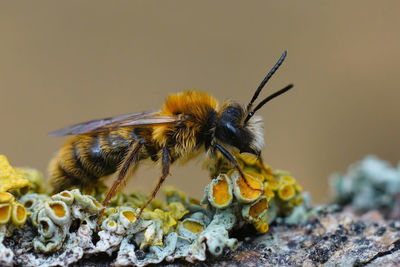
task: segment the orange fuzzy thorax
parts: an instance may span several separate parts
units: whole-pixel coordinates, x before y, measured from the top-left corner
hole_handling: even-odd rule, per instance
[[[189,118],[185,120],[185,130],[176,132],[174,129],[167,125],[165,125],[154,127],[153,138],[161,147],[165,145],[167,141],[167,137],[174,132],[176,133],[176,139],[183,150],[188,152],[194,148],[196,142],[195,137],[196,132],[198,132],[201,125],[199,122],[203,121],[208,115],[210,109],[217,110],[218,106],[218,101],[208,93],[191,90],[175,94],[170,94],[166,100],[160,112],[160,116],[189,116]]]
[[[170,94],[166,100],[161,110],[161,115],[171,116],[176,115],[177,112],[184,114],[188,114],[192,113],[195,115],[203,116],[206,114],[201,114],[205,111],[204,108],[207,107],[212,107],[215,111],[218,107],[218,101],[214,97],[207,93],[193,90],[189,90],[191,91],[187,91],[175,94]]]

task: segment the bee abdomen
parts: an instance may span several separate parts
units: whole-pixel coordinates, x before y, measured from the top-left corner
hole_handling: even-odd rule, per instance
[[[124,158],[128,150],[130,145],[136,139],[130,135],[125,137],[117,132],[113,132],[108,134],[103,134],[75,136],[68,140],[61,149],[58,154],[51,162],[49,168],[52,185],[55,193],[69,188],[76,187],[80,188],[93,186],[96,181],[101,177],[114,173]]]

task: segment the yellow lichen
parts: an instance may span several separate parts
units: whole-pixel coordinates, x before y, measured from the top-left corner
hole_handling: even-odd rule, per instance
[[[261,233],[265,233],[269,230],[269,226],[268,223],[260,221],[261,222],[258,222],[254,223],[254,225],[257,231]]]
[[[284,170],[276,169],[274,172],[275,176],[279,177],[286,176],[291,176],[290,172]]]
[[[68,198],[72,198],[73,197],[68,191],[64,191],[60,193],[61,195],[62,196]]]
[[[292,198],[295,194],[295,190],[293,186],[294,185],[288,184],[284,184],[279,188],[278,193],[279,198],[286,201]]]
[[[195,205],[200,205],[200,201],[198,199],[192,198],[190,198],[188,199],[190,204]]]
[[[258,217],[261,213],[267,209],[268,209],[268,200],[265,198],[261,198],[261,199],[251,206],[249,211],[249,215],[254,218]]]
[[[276,179],[272,180],[271,180],[265,183],[265,187],[275,191],[279,189],[281,185],[281,182],[278,180],[274,180]]]
[[[66,212],[64,206],[60,203],[52,203],[51,202],[50,207],[53,211],[56,216],[60,218],[63,218],[66,214]]]
[[[252,170],[245,170],[245,174],[257,179],[258,180],[262,182],[265,180],[265,179],[261,173],[256,172]]]
[[[302,204],[303,202],[303,197],[302,199],[301,195],[299,195],[297,196],[291,200],[290,201],[291,205],[294,206],[298,206]]]
[[[5,203],[0,205],[0,224],[5,224],[11,221],[14,225],[18,226],[22,226],[25,222],[27,218],[28,214],[27,210],[23,205],[16,201],[13,195],[6,191],[11,191],[18,196],[21,194],[24,194],[28,192],[30,187],[30,182],[23,176],[25,175],[24,171],[18,171],[11,166],[6,156],[0,154],[0,203]]]
[[[171,196],[176,195],[178,196],[181,201],[185,200],[187,196],[186,195],[185,193],[179,190],[178,190],[173,186],[168,185],[163,188],[163,190],[164,194],[168,197],[173,197]]]
[[[20,226],[24,224],[27,218],[27,211],[25,207],[19,203],[18,202],[14,202],[13,207],[12,217],[12,222],[16,225]]]
[[[271,167],[267,165],[262,165],[260,162],[259,167],[261,170],[261,174],[264,176],[265,180],[270,181],[274,179],[275,177],[274,173]]]
[[[222,175],[218,177],[220,178],[215,180],[216,182],[211,184],[212,188],[212,197],[213,201],[216,206],[221,207],[225,206],[230,203],[232,199],[232,195],[229,184],[228,179],[227,181],[228,177],[226,175]]]
[[[6,203],[4,204],[0,204],[0,224],[5,224],[9,221],[11,216],[11,212],[12,208],[10,203]]]
[[[166,211],[172,212],[171,213],[171,215],[174,220],[178,220],[182,218],[185,214],[189,213],[189,211],[185,209],[185,208],[182,203],[178,202],[173,202],[166,205],[165,204],[162,208]]]
[[[42,193],[45,191],[44,184],[45,186],[43,174],[37,170],[32,168],[19,167],[15,167],[16,171],[24,178],[28,180],[30,184],[30,190],[28,191],[35,193]],[[24,194],[28,192],[25,192],[21,191]]]
[[[272,199],[275,195],[274,191],[271,189],[265,186],[264,187],[264,194],[263,194],[268,200],[268,201]]]
[[[126,218],[131,222],[133,222],[136,218],[136,217],[135,213],[129,210],[126,210],[122,212],[123,216]]]
[[[9,203],[13,201],[14,200],[14,196],[10,193],[6,192],[0,192],[0,203]]]
[[[26,179],[11,166],[6,156],[2,155],[0,155],[0,192],[6,192],[10,190],[20,189],[24,192],[28,190],[30,185],[29,181]]]
[[[173,218],[172,213],[171,211],[167,212],[161,209],[156,209],[153,211],[149,211],[145,213],[141,216],[145,219],[156,220],[161,221],[162,225],[161,229],[163,233],[167,233],[170,231],[171,227],[175,226],[178,222]]]
[[[261,181],[257,179],[246,173],[245,174],[246,182],[236,171],[232,173],[231,177],[234,183],[235,194],[236,196],[239,200],[247,203],[256,200],[259,196],[263,194],[263,185]]]
[[[266,232],[268,229],[268,223],[274,220],[277,214],[288,215],[292,211],[294,207],[300,205],[303,199],[301,195],[302,189],[288,171],[279,170],[273,170],[269,165],[265,165],[259,157],[248,153],[240,153],[234,155],[236,159],[243,171],[247,179],[247,183],[233,166],[221,157],[217,156],[216,160],[214,165],[210,165],[210,169],[212,177],[220,176],[226,172],[232,181],[232,185],[235,198],[241,203],[250,203],[242,207],[242,214],[243,218],[254,225],[259,232]],[[209,195],[214,181],[208,185],[206,191]],[[217,208],[221,207],[215,206],[210,200],[207,202]],[[221,194],[221,196],[226,196],[226,194]],[[203,203],[208,203],[203,199]]]
[[[284,183],[293,185],[296,184],[296,180],[293,177],[289,176],[281,176],[280,178],[280,182],[281,181]]]
[[[295,186],[296,192],[301,193],[303,191],[302,187],[298,184],[297,183],[293,186]]]
[[[184,228],[192,232],[197,234],[202,232],[205,228],[206,227],[202,224],[194,220],[189,219],[185,219],[182,224]]]

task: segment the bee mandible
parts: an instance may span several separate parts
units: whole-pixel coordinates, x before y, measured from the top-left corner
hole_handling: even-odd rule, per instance
[[[116,172],[116,177],[103,202],[104,207],[108,206],[110,200],[116,193],[121,184],[131,175],[141,161],[149,159],[156,163],[161,163],[162,168],[161,175],[148,200],[137,215],[137,218],[155,197],[165,179],[169,175],[170,165],[179,159],[185,159],[204,148],[209,158],[214,158],[218,150],[234,166],[249,187],[247,180],[233,154],[234,151],[253,153],[259,157],[264,146],[264,133],[262,118],[254,115],[263,105],[292,88],[291,84],[265,98],[256,107],[252,106],[265,85],[285,59],[287,53],[285,50],[281,57],[259,85],[248,105],[244,107],[235,102],[227,101],[220,108],[216,99],[208,93],[191,90],[176,94],[170,94],[159,111],[148,111],[123,115],[77,124],[52,132],[50,136],[74,135],[63,145],[58,153],[51,161],[49,166],[50,178],[55,193],[73,187],[91,187],[102,177]]]

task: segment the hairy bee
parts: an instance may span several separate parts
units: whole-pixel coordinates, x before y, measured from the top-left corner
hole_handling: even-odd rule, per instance
[[[203,147],[211,159],[218,151],[237,168],[242,177],[247,181],[237,162],[231,152],[235,150],[242,152],[248,152],[259,156],[264,146],[263,125],[261,117],[254,115],[265,103],[292,88],[291,84],[262,100],[257,106],[253,107],[254,102],[267,82],[283,62],[286,56],[286,50],[258,87],[246,108],[234,102],[226,102],[219,109],[217,100],[209,94],[192,90],[176,94],[170,94],[160,111],[133,113],[74,125],[49,133],[53,136],[74,135],[62,147],[57,155],[50,163],[49,167],[51,182],[55,192],[74,187],[83,187],[90,186],[97,182],[99,178],[116,172],[117,176],[102,205],[107,206],[110,200],[115,194],[118,188],[142,160],[150,159],[154,162],[160,162],[162,166],[162,174],[147,203],[142,208],[138,216],[156,195],[161,185],[169,174],[170,164],[179,159],[188,158]]]

